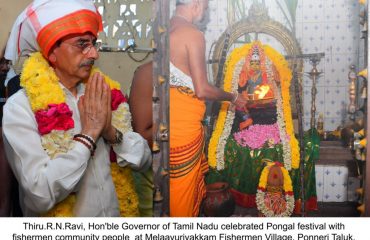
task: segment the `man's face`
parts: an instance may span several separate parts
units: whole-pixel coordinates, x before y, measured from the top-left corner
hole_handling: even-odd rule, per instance
[[[83,34],[76,34],[70,35],[60,40],[49,56],[49,60],[52,64],[58,76],[63,81],[74,81],[70,84],[84,80],[88,78],[95,60],[99,57],[98,53],[95,47],[96,39],[93,34],[88,33]]]
[[[201,11],[199,11],[198,17],[194,19],[193,23],[196,25],[199,30],[205,32],[205,31],[210,20],[208,4],[208,0],[200,0],[200,4],[202,4],[201,9]]]
[[[7,61],[4,57],[0,59],[0,72],[8,72],[9,70],[9,63],[8,59]]]
[[[197,17],[196,17],[195,21],[196,25],[198,22],[198,24],[204,21],[207,15],[208,11],[208,0],[199,0],[200,8],[200,10]]]
[[[9,70],[9,66],[8,62],[5,58],[1,58],[0,61],[0,77],[2,80],[5,79],[6,76]]]

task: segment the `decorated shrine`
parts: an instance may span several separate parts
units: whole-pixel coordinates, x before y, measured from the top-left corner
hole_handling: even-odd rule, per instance
[[[274,177],[279,178],[281,185],[279,190],[283,203],[283,209],[276,212],[278,216],[290,216],[295,205],[297,213],[299,211],[300,201],[291,201],[293,193],[295,191],[295,199],[300,199],[299,171],[300,161],[300,149],[294,131],[290,98],[290,89],[292,74],[288,63],[282,55],[270,46],[264,45],[258,40],[238,48],[234,49],[226,61],[223,87],[224,91],[236,91],[248,99],[248,103],[245,109],[238,109],[228,102],[222,102],[209,143],[208,150],[208,157],[209,165],[215,169],[209,176],[210,181],[222,180],[229,183],[233,195],[237,204],[244,207],[257,207],[259,203],[264,202],[263,198],[272,198],[269,194],[255,198],[257,193],[263,194],[267,190],[273,186],[268,185],[268,170],[273,165],[279,166],[284,174],[279,174]],[[308,195],[311,209],[316,209],[316,197],[315,186]],[[317,138],[317,134],[313,129],[305,144],[312,144],[312,138]],[[314,183],[314,173],[312,169],[306,179]],[[319,149],[316,141],[316,146],[315,152]],[[295,185],[293,190],[292,178]]]

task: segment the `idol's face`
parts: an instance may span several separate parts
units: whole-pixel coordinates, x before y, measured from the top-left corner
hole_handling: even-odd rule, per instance
[[[250,68],[255,71],[259,71],[260,69],[260,61],[256,60],[251,60],[250,63]]]

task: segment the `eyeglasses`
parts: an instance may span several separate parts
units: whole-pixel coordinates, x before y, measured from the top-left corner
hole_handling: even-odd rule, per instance
[[[75,44],[70,43],[66,42],[61,42],[66,44],[77,48],[81,50],[82,54],[87,55],[85,54],[89,53],[92,48],[95,48],[98,52],[101,45],[103,43],[99,42],[96,42],[82,41]]]

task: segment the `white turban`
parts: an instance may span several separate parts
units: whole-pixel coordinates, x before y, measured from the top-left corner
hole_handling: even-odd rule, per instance
[[[90,32],[96,36],[102,29],[102,22],[101,17],[94,4],[91,0],[34,0],[18,17],[14,24],[6,47],[5,58],[15,62],[19,56],[25,56],[32,52],[41,51],[44,56],[47,57],[51,49],[58,40],[70,34]]]

